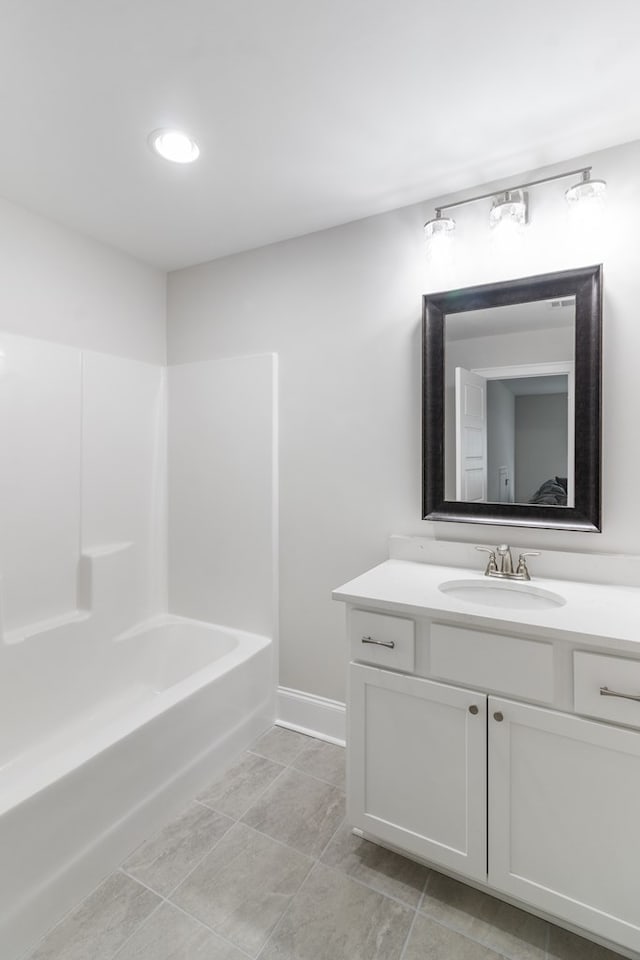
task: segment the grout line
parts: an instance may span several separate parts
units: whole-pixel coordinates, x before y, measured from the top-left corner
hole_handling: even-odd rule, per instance
[[[345,789],[339,785],[303,770],[292,765],[289,769],[304,776],[324,784],[332,787],[340,792],[340,793],[345,794]]]
[[[278,763],[284,766],[291,766],[294,761],[302,752],[305,748],[305,745],[302,745],[292,759],[287,761],[280,760],[276,760],[271,756],[259,752],[259,750],[250,747],[246,751],[254,755],[270,761],[274,763]]]
[[[197,804],[203,807],[207,810],[219,814],[220,816],[224,816],[231,820],[233,823],[238,822],[236,818],[231,816],[228,814],[224,814],[218,809],[208,804],[204,801],[198,799],[194,799],[193,803]]]
[[[299,894],[314,868],[320,863],[320,857],[324,854],[345,821],[344,817],[340,822],[323,848],[318,857],[313,860],[306,874],[297,890],[290,899],[289,903],[283,912],[275,925],[268,935],[257,956],[256,960],[260,960],[265,950],[290,911],[296,898]]]
[[[132,932],[111,956],[109,960],[116,960],[117,957],[126,946],[133,938],[151,919],[160,909],[164,905],[164,901],[162,898],[161,900],[148,915]],[[130,877],[133,881],[135,878]],[[130,875],[126,874],[124,875],[128,876]]]
[[[420,899],[417,908],[416,908],[418,912],[421,912],[425,902],[427,891],[431,883],[434,874],[434,870],[429,867],[426,867],[427,871],[427,874]]]
[[[309,772],[296,767],[293,762],[285,766],[285,770],[291,770],[324,784],[335,788],[344,794],[345,792],[344,787]],[[256,754],[257,757],[262,755]],[[270,758],[262,758],[266,760]]]
[[[203,799],[196,801],[218,813],[226,816],[239,822],[249,811],[264,795],[289,768],[286,766],[279,764],[282,768],[276,775],[259,793],[252,801],[245,811],[243,811],[238,818],[231,817],[218,807],[213,806],[212,804]],[[227,774],[224,774],[219,780],[213,783],[221,782]],[[254,756],[260,756],[255,753]],[[269,758],[260,758],[264,760]],[[250,751],[242,751],[245,753]],[[270,762],[276,763],[274,760]],[[201,791],[200,796],[203,795]]]
[[[80,909],[91,896],[116,873],[120,870],[116,867],[113,871],[102,877],[96,885],[85,895],[65,912],[47,931],[18,958],[18,960],[29,960],[35,952],[54,932],[57,928],[61,925],[73,914]]]
[[[318,862],[319,861],[313,859],[298,888],[291,897],[289,902],[274,926],[268,934],[257,955],[255,960],[260,960],[265,950],[290,911],[296,898]]]
[[[225,943],[232,947],[244,956],[248,957],[251,960],[255,959],[243,949],[233,942],[225,937],[201,919],[190,913],[172,901],[166,901],[169,905],[185,916],[195,921],[204,928]]]
[[[344,793],[345,791],[344,787],[332,781],[326,779],[295,766],[295,762],[303,751],[301,750],[292,761],[285,765],[285,769],[290,769],[303,774],[327,785],[332,786]],[[246,751],[263,759],[271,760],[271,762],[277,763],[280,761],[274,761],[269,758],[257,753],[253,753],[253,751]]]
[[[389,893],[383,892],[366,881],[351,875],[336,867],[319,860],[322,866],[371,891],[408,909],[417,911],[419,907],[414,905],[399,897]],[[421,891],[418,903],[421,903],[421,899],[423,891]]]
[[[455,921],[448,919],[433,916],[418,908],[418,912],[427,920],[456,934],[473,943],[493,952],[502,960],[520,960],[521,952],[505,952],[505,948],[494,945],[487,939],[481,939],[469,930],[464,930],[455,925]],[[547,946],[550,934],[550,923],[536,917],[548,926],[545,932],[545,946],[541,947],[544,952],[544,957],[548,960],[548,951]],[[485,921],[492,931],[500,929],[497,924],[491,921]],[[484,896],[491,897],[491,894],[480,891]],[[530,917],[536,916],[523,911]],[[429,876],[425,890],[429,881]],[[498,902],[505,903],[503,900]]]
[[[206,929],[215,936],[229,945],[233,947],[245,956],[250,957],[244,950],[222,935],[194,914],[190,913],[179,905],[143,882],[128,873],[122,868],[115,872],[121,872],[130,879],[141,885],[150,892],[159,897],[161,901],[141,923],[136,929],[119,948],[110,960],[116,960],[118,954],[132,938],[164,904],[176,910]],[[172,889],[172,894],[177,888],[178,887]]]
[[[122,864],[118,869],[131,879],[139,883],[158,896],[168,899],[178,888],[216,847],[219,843],[229,832],[238,821],[228,818],[231,821],[229,826],[223,833],[204,853],[181,879],[181,880],[172,887],[167,895],[162,894],[131,873]],[[204,804],[200,804],[209,810],[213,809]],[[219,811],[213,810],[214,813],[220,813]],[[127,863],[128,858],[123,863]]]
[[[178,889],[199,867],[203,862],[217,847],[223,838],[227,836],[229,832],[233,829],[237,822],[237,821],[231,823],[231,825],[205,853],[196,861],[191,869],[181,878],[179,882],[174,885],[165,896],[167,900],[174,895]]]
[[[415,909],[410,926],[400,953],[399,960],[404,960],[405,954],[413,932],[418,916],[418,911],[419,910]]]
[[[329,839],[322,849],[317,858],[316,857],[317,862],[321,862],[321,859],[324,855],[338,833],[342,828],[346,821],[346,817],[347,816],[343,817],[338,825],[331,835]],[[324,863],[323,866],[327,866]]]
[[[297,848],[292,846],[281,840],[277,839],[261,830],[242,821],[237,822],[243,827],[254,832],[289,851],[297,854],[300,856],[315,862],[316,858],[312,855],[304,852]]]

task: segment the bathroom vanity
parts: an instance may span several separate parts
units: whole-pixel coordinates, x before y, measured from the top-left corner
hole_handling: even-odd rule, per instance
[[[358,833],[608,945],[630,957],[640,956],[640,588],[536,578],[530,584],[485,578],[481,564],[472,569],[392,558],[334,591],[333,597],[346,603],[350,653],[348,707],[348,818]]]

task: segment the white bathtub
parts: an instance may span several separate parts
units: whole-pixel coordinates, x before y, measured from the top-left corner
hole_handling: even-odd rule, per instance
[[[272,722],[274,711],[272,644],[267,638],[167,615],[141,625],[111,641],[93,644],[83,631],[70,632],[63,645],[42,633],[0,650],[0,956],[5,960],[17,957],[134,848],[175,813],[235,754],[244,748]]]

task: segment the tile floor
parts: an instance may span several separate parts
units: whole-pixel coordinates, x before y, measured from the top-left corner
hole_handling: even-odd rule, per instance
[[[51,931],[30,955],[30,960],[310,960],[615,960],[619,956],[444,876],[354,836],[344,822],[344,752],[341,748],[275,727],[236,760],[221,780],[212,784],[175,821],[140,846],[122,865]]]

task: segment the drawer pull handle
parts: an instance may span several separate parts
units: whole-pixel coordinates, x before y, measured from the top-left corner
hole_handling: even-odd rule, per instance
[[[600,687],[600,696],[606,696],[627,699],[633,701],[640,702],[640,694],[638,695],[626,694],[619,692],[614,691],[605,686]]]
[[[389,641],[377,640],[369,636],[363,636],[360,641],[363,643],[378,645],[386,647],[390,649],[395,649],[395,641]]]

